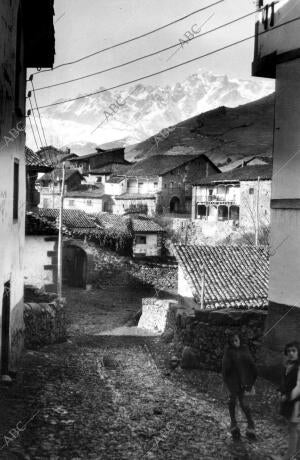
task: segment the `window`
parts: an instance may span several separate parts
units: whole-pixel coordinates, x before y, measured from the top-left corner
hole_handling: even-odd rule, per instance
[[[69,200],[69,206],[74,206],[74,200]]]
[[[86,206],[92,206],[92,200],[87,200],[86,204],[88,205]]]
[[[14,161],[14,168],[13,187],[13,218],[14,220],[18,220],[19,208],[19,162],[16,158]]]
[[[173,182],[172,182],[169,183],[169,187],[172,191],[174,184]]]
[[[249,188],[249,195],[253,195],[254,193],[254,188]]]
[[[146,244],[146,236],[141,235],[137,235],[139,236],[136,236],[135,240],[136,244]]]
[[[155,191],[158,187],[158,183],[156,182],[154,182],[154,189]]]
[[[101,177],[97,177],[96,183],[102,183],[102,177],[100,176]]]

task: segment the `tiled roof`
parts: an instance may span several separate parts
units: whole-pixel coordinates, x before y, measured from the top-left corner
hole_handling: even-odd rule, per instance
[[[61,163],[62,161],[70,159],[76,157],[77,155],[68,151],[64,150],[57,149],[56,147],[50,145],[50,146],[43,147],[39,150],[36,152],[39,157],[42,158],[48,162],[54,167]]]
[[[138,162],[133,165],[132,168],[127,171],[126,176],[130,177],[133,176],[152,177],[156,176],[163,175],[184,164],[194,159],[200,155],[155,155]]]
[[[77,160],[84,160],[89,159],[96,156],[103,156],[103,154],[108,153],[120,151],[123,151],[124,153],[125,147],[120,148],[119,146],[118,148],[106,149],[105,150],[98,148],[100,149],[96,149],[97,151],[92,153],[78,156]]]
[[[113,229],[115,228],[121,231],[127,232],[128,231],[128,227],[129,219],[120,215],[111,214],[105,213],[101,214],[99,213],[93,216],[96,218],[96,222],[100,227],[108,229]]]
[[[237,168],[223,173],[218,174],[214,174],[198,181],[196,185],[206,185],[214,183],[232,182],[249,181],[258,179],[258,177],[262,180],[270,180],[272,177],[272,165],[256,165],[254,166],[246,166],[241,168]]]
[[[49,169],[53,166],[51,162],[47,159],[44,159],[39,156],[38,153],[33,152],[32,150],[27,147],[25,147],[25,157],[26,167],[31,167],[45,169]]]
[[[77,228],[96,228],[96,224],[93,221],[85,212],[80,210],[64,209],[63,212],[63,224],[64,226],[72,229]],[[59,218],[59,209],[46,209],[42,208],[37,211],[37,214],[40,216],[46,218],[54,222]]]
[[[186,280],[189,284],[191,288],[196,302],[201,305],[201,295],[203,275],[203,266],[204,268],[204,308],[263,308],[267,306],[268,298],[269,260],[268,252],[265,247],[243,246],[204,246],[182,245],[174,245],[173,250],[179,264],[182,268]]]
[[[91,174],[95,175],[99,174],[109,174],[124,175],[132,166],[132,164],[113,163],[109,163],[103,166],[89,171],[84,174],[86,175]]]
[[[124,194],[117,196],[115,196],[115,200],[141,200],[152,199],[156,199],[156,196],[152,194],[137,194],[124,193]]]
[[[145,216],[132,216],[132,223],[133,231],[136,232],[150,233],[155,232],[153,233],[161,232],[163,231],[162,227],[155,222],[149,218]]]
[[[108,180],[106,180],[106,183],[119,183],[123,181],[124,180],[124,176],[114,176],[112,177]]]

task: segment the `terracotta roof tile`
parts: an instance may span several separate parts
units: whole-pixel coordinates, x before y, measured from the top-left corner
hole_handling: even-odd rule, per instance
[[[34,167],[39,168],[37,167],[45,168],[49,168],[53,167],[52,163],[47,159],[42,158],[36,153],[27,147],[25,147],[25,157],[26,167]]]
[[[149,218],[145,216],[135,216],[137,217],[132,217],[132,221],[133,231],[136,232],[142,232],[149,233],[155,232],[155,233],[163,231],[162,227],[155,222]]]
[[[74,229],[75,228],[96,228],[97,226],[93,221],[85,212],[80,210],[64,209],[63,212],[63,225],[68,228]],[[57,221],[59,214],[59,209],[43,209],[38,209],[37,214],[42,217],[49,219],[51,221]]]
[[[194,159],[200,155],[155,155],[138,162],[133,165],[132,168],[127,171],[126,176],[131,177],[131,176],[152,177],[161,175],[165,174],[182,165]]]
[[[228,307],[237,308],[263,308],[267,306],[268,298],[269,260],[268,251],[266,247],[243,246],[204,246],[182,245],[173,245],[174,254],[183,270],[184,275],[192,290],[196,302],[201,304],[201,296],[203,273],[204,266],[204,304],[205,308],[224,308]]]

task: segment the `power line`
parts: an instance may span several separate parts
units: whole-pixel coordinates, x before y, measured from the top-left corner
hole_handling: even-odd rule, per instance
[[[36,88],[35,91],[39,91],[55,87],[74,82],[78,81],[111,71],[139,61],[153,56],[180,46],[182,45],[177,43],[162,49],[126,62],[106,69],[89,74],[62,82],[42,87]],[[189,42],[202,37],[216,31],[229,26],[235,23],[260,12],[263,9],[259,9],[235,19],[216,27],[211,29],[188,40]]]
[[[47,144],[47,142],[43,125],[39,109],[35,92],[35,90],[33,82],[33,78],[30,78],[31,83],[33,91],[35,102],[39,118],[42,131],[45,143],[45,147]]]
[[[72,98],[42,106],[39,108],[42,109],[47,108],[55,106],[93,96],[99,94],[131,84],[151,77],[156,76],[171,70],[178,68],[195,61],[199,60],[217,53],[221,51],[225,50],[254,38],[258,35],[262,35],[271,31],[269,29],[264,31],[250,36],[222,47],[213,51],[209,52],[205,54],[181,63],[156,72],[124,83],[119,84],[109,88],[73,98]],[[287,24],[292,23],[299,20],[300,16],[297,17],[272,28],[272,31]]]
[[[61,64],[50,69],[46,69],[41,71],[35,72],[33,75],[39,74],[44,72],[48,72],[62,67],[80,62],[96,55],[115,48],[123,45],[137,40],[150,35],[164,29],[181,21],[199,12],[200,12],[224,2],[224,0],[219,0],[205,7],[203,7],[190,13],[171,22],[150,31],[119,43],[100,50],[72,61]]]
[[[30,103],[31,108],[31,112],[33,116],[34,120],[38,135],[41,145],[42,146],[43,146],[43,142],[42,142],[39,129],[37,123],[36,118],[34,112],[35,108],[34,110],[32,104],[31,99],[31,93],[29,90],[28,96]]]
[[[32,120],[31,122],[30,114],[28,114],[28,118],[30,123],[31,128],[34,139],[37,149],[38,151],[39,149],[36,138],[35,133],[33,129]],[[28,112],[30,112],[29,110]]]

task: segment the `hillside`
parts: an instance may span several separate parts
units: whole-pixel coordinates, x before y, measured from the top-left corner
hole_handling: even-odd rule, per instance
[[[193,117],[174,125],[172,130],[166,138],[159,136],[160,140],[152,136],[144,141],[126,148],[126,159],[131,160],[139,160],[155,154],[195,154],[206,153],[213,162],[220,166],[247,156],[272,156],[273,133],[274,101],[274,93],[261,99],[234,108],[220,107]]]

